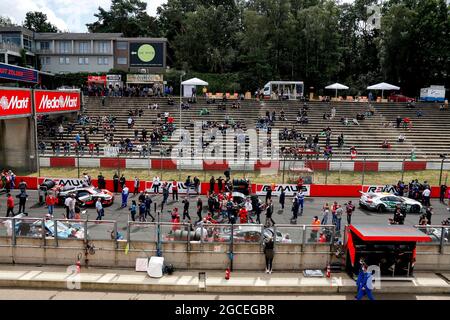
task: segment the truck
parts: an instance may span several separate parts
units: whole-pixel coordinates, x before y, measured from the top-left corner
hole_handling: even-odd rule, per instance
[[[425,102],[445,102],[445,91],[446,91],[444,86],[434,85],[431,86],[427,88],[422,88],[420,92],[420,101]]]

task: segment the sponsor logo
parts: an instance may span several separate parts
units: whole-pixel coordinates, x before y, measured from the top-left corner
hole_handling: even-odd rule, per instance
[[[48,178],[43,181],[54,181],[56,185],[62,186],[65,187],[83,187],[85,182],[83,179],[54,179]]]
[[[282,184],[274,186],[276,190],[272,191],[272,195],[280,195],[283,190],[287,196],[293,196],[294,194],[299,192],[298,187],[297,185],[289,184]],[[257,187],[257,195],[264,195],[268,192],[267,191],[271,189],[271,185],[263,185]],[[310,186],[308,185],[303,185],[301,190],[305,192],[308,197],[310,193]]]
[[[8,97],[4,96],[3,95],[0,99],[0,107],[4,110],[24,109],[28,109],[29,107],[29,98],[20,98],[17,96],[11,96],[9,100]]]
[[[51,98],[47,95],[43,95],[41,100],[40,101],[38,110],[60,109],[77,109],[78,107],[78,97],[72,97],[68,95],[65,96],[61,95],[59,97],[55,97]]]
[[[368,186],[368,187],[366,192],[379,193],[390,193],[394,194],[398,191],[397,190],[396,186],[390,185],[386,185],[384,186]]]

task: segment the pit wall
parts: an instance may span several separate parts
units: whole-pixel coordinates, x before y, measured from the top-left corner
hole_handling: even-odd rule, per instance
[[[58,247],[53,239],[46,239],[46,245],[42,246],[42,239],[22,238],[16,238],[16,246],[12,246],[11,239],[7,238],[0,238],[0,263],[6,264],[61,265],[68,266],[76,263],[78,254],[82,254],[81,265],[86,266],[83,241],[77,240],[58,240]],[[223,244],[203,244],[191,242],[188,249],[186,243],[166,243],[162,245],[162,251],[166,264],[173,264],[176,269],[216,270],[224,270],[228,267],[230,262],[228,253],[229,245]],[[121,241],[97,240],[92,242],[96,249],[94,255],[88,255],[88,265],[94,267],[121,268],[135,268],[136,258],[146,258],[156,255],[156,243],[132,241],[130,248],[126,253],[127,241]],[[274,270],[297,271],[307,269],[325,269],[330,259],[330,246],[325,244],[310,244],[306,245],[294,244],[276,245],[274,264]],[[441,254],[438,246],[418,245],[417,250],[417,261],[415,265],[415,271],[450,271],[450,246],[444,246]],[[234,244],[233,255],[233,270],[264,270],[265,264],[264,255],[259,244]]]
[[[373,191],[380,192],[394,192],[393,186],[375,185],[327,185],[313,184],[311,185],[304,185],[304,190],[308,196],[313,197],[352,197],[350,198],[360,197],[361,192]],[[37,190],[38,186],[47,178],[41,177],[34,177],[18,176],[16,179],[16,186],[23,179],[27,184],[29,190]],[[298,190],[297,185],[291,184],[275,184],[274,196],[278,195],[282,189],[285,190],[287,196],[291,196]],[[267,190],[273,186],[269,183],[267,184],[251,184],[251,190],[253,194],[265,195]],[[65,184],[80,185],[82,179],[70,178],[59,178],[51,177],[57,180],[63,180]],[[139,192],[146,190],[153,191],[151,181],[140,181]],[[439,198],[440,190],[439,186],[431,186],[431,198]],[[206,195],[209,190],[209,183],[201,183],[199,190],[201,194]],[[106,180],[106,189],[113,191],[113,180]],[[179,182],[179,194],[187,193],[183,182]],[[126,184],[132,192],[134,189],[134,181],[126,181]],[[93,178],[92,182],[94,186],[98,185],[97,180]],[[215,192],[219,190],[216,182],[215,187]]]

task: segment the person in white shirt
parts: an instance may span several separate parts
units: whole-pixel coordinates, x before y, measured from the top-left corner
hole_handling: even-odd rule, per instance
[[[122,204],[121,206],[122,208],[127,207],[127,203],[129,192],[129,188],[125,185],[122,191]]]
[[[422,202],[424,206],[429,207],[430,205],[430,197],[431,193],[430,189],[426,188],[428,189],[425,189],[422,193]]]
[[[97,213],[98,214],[96,220],[102,220],[102,216],[104,215],[104,210],[102,205],[101,200],[102,199],[98,198],[96,203],[96,207]]]
[[[404,135],[402,134],[400,134],[398,138],[398,142],[404,142],[406,139]]]
[[[65,218],[68,219],[69,219],[69,206],[71,201],[71,197],[70,196],[66,198],[64,204],[64,205],[66,209],[66,213]]]

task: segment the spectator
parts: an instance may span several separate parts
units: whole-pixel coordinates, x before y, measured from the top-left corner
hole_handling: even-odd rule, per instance
[[[430,200],[431,190],[428,188],[426,188],[422,193],[422,202],[424,206],[429,207],[430,205]]]
[[[118,193],[119,187],[119,177],[117,173],[115,173],[113,177],[113,185],[114,193]]]
[[[104,215],[104,210],[102,205],[101,200],[102,199],[98,198],[96,204],[97,216],[96,220],[102,220],[102,218]]]
[[[321,223],[318,217],[316,216],[314,216],[312,223],[313,227],[311,229],[311,242],[316,242],[318,231],[319,233]]]
[[[122,201],[121,208],[123,208],[127,207],[127,202],[129,194],[129,190],[127,186],[125,184],[122,190]]]
[[[25,193],[27,192],[21,192],[15,197],[19,199],[19,209],[18,214],[23,213],[27,216],[29,215],[27,214],[25,209],[27,198],[28,198],[28,194]]]
[[[284,189],[282,189],[279,197],[279,200],[282,210],[284,210],[285,203],[285,199],[286,195]]]
[[[140,181],[138,177],[136,176],[135,175],[134,184],[134,189],[133,194],[134,196],[138,194],[139,193]]]
[[[275,224],[275,222],[272,217],[274,209],[272,201],[272,199],[269,199],[267,204],[266,213],[266,226],[270,225],[269,224],[270,221],[273,227]]]
[[[190,220],[191,222],[191,218],[189,214],[189,201],[187,197],[186,196],[182,202],[184,206],[183,207],[183,219],[184,221],[187,217],[189,222]]]
[[[11,217],[14,217],[14,200],[10,193],[8,193],[7,196],[7,210],[6,217],[9,217],[9,214],[11,214]]]
[[[178,182],[175,180],[173,180],[172,185],[172,197],[173,201],[177,201],[178,203]]]
[[[135,200],[132,200],[132,203],[129,209],[130,210],[131,220],[134,221],[135,221],[135,216],[137,212],[137,205]]]
[[[348,201],[348,203],[346,205],[346,209],[347,221],[348,225],[351,225],[351,221],[352,215],[355,210],[355,206],[352,203],[352,201]]]
[[[150,196],[150,194],[146,193],[144,207],[145,205],[145,221],[147,217],[147,215],[151,217],[153,222],[155,221],[155,217],[151,214],[151,205],[153,202]]]
[[[120,180],[119,180],[122,191],[123,189],[124,188],[126,184],[126,180],[123,174],[122,173]]]
[[[271,274],[272,272],[272,267],[274,255],[274,242],[273,238],[269,236],[265,242],[264,243],[264,250],[266,265],[266,272],[267,274]]]

